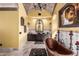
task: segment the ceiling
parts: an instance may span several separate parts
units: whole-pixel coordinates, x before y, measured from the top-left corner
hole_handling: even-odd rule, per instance
[[[41,11],[41,10],[45,10],[51,14],[53,13],[53,8],[54,10],[55,3],[23,3],[25,9],[27,14],[33,10],[33,9]],[[16,3],[0,3],[0,10],[5,10],[12,9],[10,10],[17,9],[18,8],[18,4]]]
[[[52,14],[55,6],[55,3],[23,3],[25,9],[27,14],[34,9],[36,10],[40,10],[40,11],[44,9],[45,10],[49,12],[51,14]]]

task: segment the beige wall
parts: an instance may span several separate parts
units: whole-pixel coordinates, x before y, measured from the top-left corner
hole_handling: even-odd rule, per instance
[[[21,17],[25,18],[24,19],[24,25],[26,25],[26,31],[27,29],[27,15],[24,7],[22,3],[17,4],[19,5],[19,28],[19,32],[21,32],[21,34],[19,34],[19,46],[20,50],[22,50],[27,40],[27,32],[28,32],[27,30],[25,34],[24,32],[24,26],[21,26],[21,22],[20,21],[21,21]]]
[[[18,8],[19,7],[17,11],[0,11],[0,43],[1,43],[4,45],[1,47],[6,48],[17,48],[23,45],[25,42],[27,38],[27,33],[24,33],[24,29],[21,25],[20,27],[21,23],[20,25],[20,21],[21,15],[23,17],[25,21],[25,25],[27,26],[27,18],[25,10],[22,4],[20,4],[22,3],[18,4]],[[23,32],[22,33],[20,36],[19,32]]]
[[[23,24],[27,26],[27,17],[26,12],[22,3],[20,3],[18,4],[19,8],[19,32],[22,32],[23,35],[24,33],[23,29],[24,31],[24,28],[22,28],[21,23],[21,17],[25,18],[24,19],[24,23],[26,24]],[[21,36],[22,36],[22,35],[21,34]]]
[[[0,11],[0,38],[2,45],[3,48],[17,48],[18,46],[18,42],[19,44],[18,40],[19,42],[18,33],[18,11]]]
[[[42,19],[44,24],[44,29],[47,29],[45,30],[50,29],[50,25],[49,24],[51,21],[50,17],[51,19],[51,15],[48,11],[44,10],[41,11],[37,10],[33,10],[29,12],[28,17],[28,22],[30,23],[29,28],[30,29],[36,30],[35,29],[35,24],[38,19]],[[41,13],[41,16],[38,15],[38,13]]]
[[[51,15],[47,10],[43,10],[41,11],[33,9],[34,10],[30,11],[29,10],[28,17],[51,17]],[[41,13],[41,16],[38,15],[38,13]]]
[[[58,27],[58,19],[59,15],[58,14],[59,10],[65,5],[62,3],[58,3],[55,8],[54,13],[52,17],[52,38],[54,38],[57,33]]]
[[[50,23],[49,25],[50,21],[51,20],[44,18],[37,18],[29,20],[30,26],[29,24],[29,29],[34,30],[35,30],[35,26],[36,22],[38,19],[42,19],[44,26],[44,27],[45,30],[49,30],[50,28]]]

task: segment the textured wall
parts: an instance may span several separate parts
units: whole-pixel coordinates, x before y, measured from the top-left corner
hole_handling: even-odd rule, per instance
[[[27,16],[26,12],[22,3],[17,4],[19,5],[19,28],[18,26],[19,30],[20,33],[21,31],[21,35],[19,32],[19,43],[20,52],[22,52],[21,55],[23,52],[23,50],[27,47],[25,47],[27,40],[27,31],[28,33],[27,28]],[[21,17],[25,18],[24,19],[24,24],[22,27],[21,22]],[[24,32],[24,25],[26,26],[26,32]]]
[[[63,42],[63,43],[66,48],[70,48],[70,34],[69,36],[70,32],[71,31],[59,31],[59,38],[57,38],[61,41],[59,42]],[[77,46],[75,45],[76,41],[79,41],[79,32],[73,32],[72,41],[72,50],[73,50],[76,55],[77,53],[77,49],[76,51]]]
[[[18,16],[19,18],[18,11],[0,11],[0,38],[2,45],[3,48],[18,48],[19,39],[18,34],[18,18],[19,20]]]

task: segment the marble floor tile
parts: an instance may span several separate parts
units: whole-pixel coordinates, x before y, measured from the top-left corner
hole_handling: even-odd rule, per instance
[[[13,51],[6,50],[6,49],[3,51],[0,50],[0,56],[29,56],[30,52],[32,48],[45,48],[45,44],[35,44],[35,42],[33,41],[27,41],[23,48],[23,51],[15,50],[17,51],[11,50]]]

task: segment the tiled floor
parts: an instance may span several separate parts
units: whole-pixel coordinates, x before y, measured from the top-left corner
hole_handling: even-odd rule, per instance
[[[32,48],[45,48],[45,44],[35,44],[35,42],[34,41],[27,41],[25,46],[24,46],[24,50],[23,51],[20,51],[17,49],[17,50],[9,49],[7,50],[7,49],[4,49],[4,50],[3,49],[0,51],[0,56],[22,56],[23,55],[23,56],[29,56],[30,52]],[[3,51],[2,50],[3,50]]]
[[[27,41],[26,48],[25,50],[27,51],[23,52],[25,53],[23,54],[28,56],[29,55],[32,48],[45,48],[45,44],[35,44],[35,42],[29,41],[28,43]]]
[[[15,49],[10,48],[10,49],[3,48],[2,50],[0,47],[0,56],[29,56],[30,52],[32,48],[46,48],[45,44],[44,43],[42,44],[35,44],[35,42],[33,41],[27,41],[24,47],[23,46],[23,50]],[[75,54],[76,56],[76,53]]]

